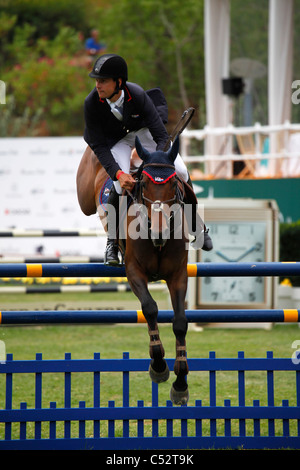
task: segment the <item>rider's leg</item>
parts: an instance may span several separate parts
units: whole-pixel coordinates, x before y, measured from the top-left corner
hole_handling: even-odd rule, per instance
[[[114,181],[109,196],[107,203],[107,210],[106,214],[107,218],[107,230],[108,234],[107,243],[104,255],[104,263],[110,265],[119,265],[117,233],[119,222],[119,200],[122,193],[121,187],[118,181]],[[126,138],[118,142],[111,150],[113,157],[125,173],[129,173],[130,169],[130,163],[131,147]]]
[[[195,239],[190,244],[196,249],[202,248],[205,251],[210,251],[213,247],[212,240],[208,234],[208,230],[198,212],[198,205],[196,202],[192,207],[192,214],[189,221],[188,217],[188,228],[190,234],[196,234]],[[178,155],[174,162],[177,175],[186,182],[193,189],[193,187],[191,179],[182,157]]]
[[[213,244],[211,239],[208,233],[210,229],[207,229],[205,224],[199,214],[197,208],[198,210],[197,204],[195,204],[192,209],[193,213],[192,214],[192,220],[191,222],[192,226],[190,232],[195,233],[196,229],[196,235],[195,239],[190,244],[196,249],[200,248],[205,251],[209,251],[213,249]],[[187,182],[193,190],[192,180],[191,182],[190,175]]]
[[[104,255],[104,264],[113,265],[119,265],[118,249],[117,236],[117,232],[119,216],[119,195],[116,190],[114,184],[110,191],[107,203],[107,213],[106,211],[107,219],[107,232],[108,234],[107,243]]]

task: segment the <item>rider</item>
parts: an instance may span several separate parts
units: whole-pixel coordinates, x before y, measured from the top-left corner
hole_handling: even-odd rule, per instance
[[[168,134],[160,114],[147,93],[137,84],[128,82],[128,73],[126,61],[117,54],[104,54],[97,59],[89,76],[96,79],[96,86],[87,97],[84,104],[85,126],[84,139],[94,152],[102,165],[113,181],[113,185],[108,200],[107,208],[108,237],[105,253],[105,264],[119,265],[118,246],[110,230],[116,224],[115,218],[119,208],[119,196],[123,190],[132,190],[136,182],[130,173],[130,157],[135,144],[135,137],[138,136],[144,148],[151,152],[163,149],[168,139]],[[179,154],[174,162],[177,175],[191,185],[191,183],[187,169]],[[203,249],[207,251],[212,250],[212,241],[205,229]],[[162,94],[161,107],[166,105]]]

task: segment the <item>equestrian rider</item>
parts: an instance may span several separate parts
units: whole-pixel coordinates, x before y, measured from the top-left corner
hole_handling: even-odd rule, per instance
[[[97,59],[89,76],[96,79],[96,86],[87,97],[84,104],[85,128],[84,139],[94,152],[102,165],[113,181],[113,185],[109,195],[107,207],[108,236],[104,263],[114,265],[119,265],[118,246],[110,228],[116,225],[115,219],[119,206],[119,196],[123,190],[131,190],[136,182],[130,173],[130,163],[131,153],[135,143],[135,137],[138,136],[144,148],[151,152],[163,149],[168,139],[168,134],[161,116],[167,113],[167,105],[160,89],[158,95],[158,106],[156,107],[149,95],[138,84],[127,82],[128,74],[126,61],[117,54],[104,54]],[[189,174],[182,159],[179,154],[174,162],[177,175],[191,185]],[[207,251],[212,250],[212,241],[205,229],[203,249]]]

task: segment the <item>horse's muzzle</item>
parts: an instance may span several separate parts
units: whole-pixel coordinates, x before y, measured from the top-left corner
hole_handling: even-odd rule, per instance
[[[151,220],[150,231],[152,242],[155,247],[163,247],[166,243],[170,236],[170,209],[168,205],[161,202],[162,201],[156,200],[151,206]]]

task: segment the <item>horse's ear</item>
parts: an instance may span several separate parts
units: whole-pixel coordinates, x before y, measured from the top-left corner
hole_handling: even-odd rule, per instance
[[[168,155],[171,161],[174,162],[178,154],[179,150],[179,136],[177,136],[173,144],[172,145],[171,149],[168,151]]]
[[[149,158],[150,154],[142,145],[138,137],[139,136],[136,136],[135,141],[135,147],[138,155],[145,163],[148,158]]]

